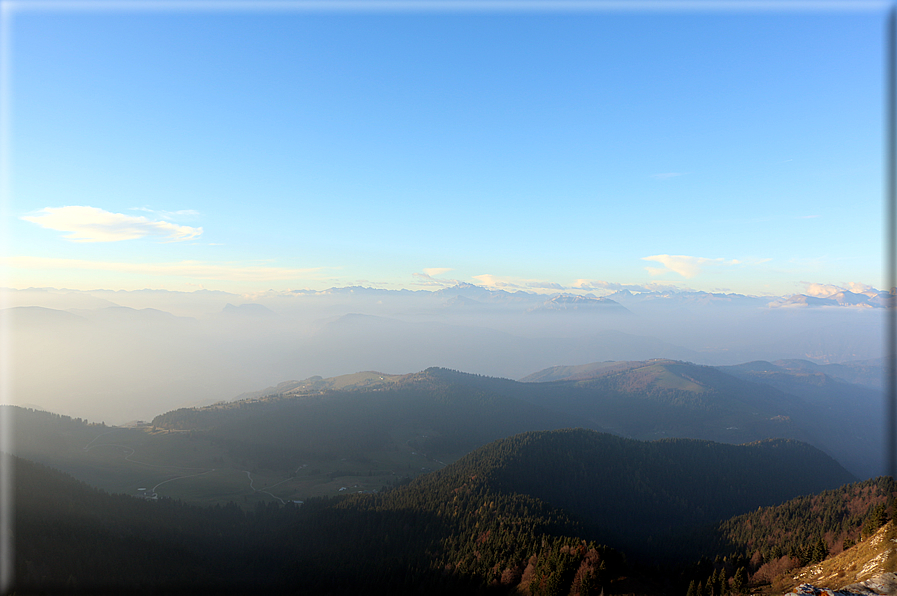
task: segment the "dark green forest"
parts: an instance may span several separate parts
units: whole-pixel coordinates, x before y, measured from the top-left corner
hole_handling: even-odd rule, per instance
[[[871,536],[890,520],[897,519],[897,483],[890,477],[880,477],[794,498],[781,504],[758,509],[726,520],[712,527],[695,532],[696,541],[704,554],[699,562],[683,573],[683,582],[690,580],[688,596],[722,596],[724,577],[733,579],[731,588],[762,590],[781,574],[793,568],[823,561],[848,549]]]
[[[852,424],[845,408],[828,408],[845,384],[817,372],[790,372],[755,362],[729,374],[718,368],[663,360],[596,367],[598,373],[582,378],[525,383],[436,368],[381,380],[375,372],[328,380],[282,384],[279,389],[239,401],[167,412],[140,428],[117,428],[37,411],[18,409],[15,441],[18,456],[40,460],[56,470],[19,458],[16,463],[16,592],[23,593],[169,592],[359,594],[668,594],[716,596],[764,586],[776,573],[841,552],[893,517],[894,482],[881,478],[860,481],[828,453],[855,463],[865,452],[832,429]],[[164,497],[172,479],[208,474],[216,467],[229,472],[205,483],[206,489],[232,490],[239,500],[195,495],[192,503]],[[332,497],[292,496],[306,477],[320,477]],[[159,500],[136,499],[134,487],[164,485]],[[279,485],[280,496],[251,487],[250,471],[260,486]],[[115,489],[105,493],[57,470]]]
[[[792,499],[781,505],[766,507],[726,520],[715,529],[717,541],[713,548],[717,550],[731,550],[767,563],[785,556],[795,557],[802,565],[820,560],[817,552],[823,549],[826,555],[835,555],[870,535],[895,515],[897,483],[889,477],[881,477]]]
[[[509,593],[518,587],[531,594],[650,593],[684,590],[681,576],[658,575],[654,562],[672,555],[668,537],[694,523],[719,523],[731,515],[782,502],[799,494],[838,487],[851,477],[838,464],[814,448],[792,441],[767,441],[741,447],[694,440],[635,441],[583,429],[522,434],[491,443],[447,467],[381,493],[311,500],[300,506],[270,502],[247,511],[235,505],[199,507],[167,499],[153,501],[103,493],[54,470],[20,459],[16,460],[16,586],[22,591],[114,592],[127,585],[129,591],[295,592],[312,593]],[[701,543],[679,541],[674,549],[697,560]],[[759,481],[764,472],[794,479],[780,484]],[[703,552],[712,558],[728,551]]]

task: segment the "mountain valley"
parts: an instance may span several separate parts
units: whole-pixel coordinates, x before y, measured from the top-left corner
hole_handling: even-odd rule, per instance
[[[787,590],[784,574],[824,553],[837,555],[892,518],[893,482],[881,476],[881,429],[875,426],[881,393],[870,380],[875,361],[824,365],[792,360],[716,367],[660,358],[547,368],[517,381],[438,368],[402,375],[373,372],[289,381],[206,406],[172,410],[145,421],[116,427],[28,408],[1,406],[14,431],[13,443],[22,482],[17,481],[17,567],[23,588],[46,586],[69,592],[117,589],[122,583],[155,589],[288,591],[299,582],[310,593],[342,593],[363,587],[373,593],[661,594],[703,590],[690,596],[722,596],[721,574],[726,573],[726,592]],[[49,560],[38,554],[47,549],[63,552],[86,540],[97,547],[73,561]],[[98,560],[122,560],[120,570],[96,584]],[[151,556],[138,565],[132,560],[141,549],[176,554]]]

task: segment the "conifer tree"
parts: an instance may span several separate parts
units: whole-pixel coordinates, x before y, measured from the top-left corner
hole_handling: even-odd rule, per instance
[[[820,535],[813,547],[809,557],[811,563],[815,563],[822,562],[828,556],[828,549],[826,544],[821,535]]]
[[[741,593],[747,585],[748,581],[747,570],[743,567],[739,567],[736,571],[733,577],[733,582],[732,587],[736,593]]]
[[[585,571],[581,579],[579,591],[579,596],[596,596],[599,592],[599,587],[595,575],[590,571]]]
[[[720,596],[718,584],[718,572],[715,568],[711,575],[708,579],[706,584],[705,591],[712,596]]]
[[[888,505],[887,509],[888,517],[892,520],[897,521],[897,499],[893,493],[892,493],[888,500]]]

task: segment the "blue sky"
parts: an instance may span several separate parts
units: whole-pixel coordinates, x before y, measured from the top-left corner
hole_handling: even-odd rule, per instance
[[[422,289],[463,281],[507,289],[604,293],[616,283],[770,295],[802,292],[807,283],[882,287],[884,11],[530,11],[218,11],[112,10],[29,10],[26,1],[7,11],[7,112],[6,284],[15,287],[260,291],[356,285]]]

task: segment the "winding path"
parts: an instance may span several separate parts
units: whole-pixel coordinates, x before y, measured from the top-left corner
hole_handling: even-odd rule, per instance
[[[270,495],[272,497],[279,500],[283,504],[287,503],[282,499],[265,490],[257,489],[254,486],[254,482],[249,471],[244,470],[249,480],[250,484],[250,488],[255,492],[259,492]],[[268,488],[273,488],[278,485],[283,483],[291,478],[288,478]]]
[[[216,469],[212,469],[196,474],[181,476],[169,479],[159,483],[151,489],[154,494],[157,488],[162,485],[176,480],[198,476],[210,473],[216,471]]]

